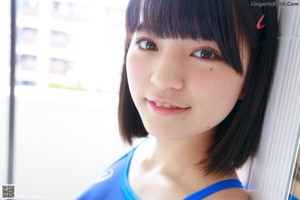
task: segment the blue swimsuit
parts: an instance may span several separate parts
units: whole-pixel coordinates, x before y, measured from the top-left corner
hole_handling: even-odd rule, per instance
[[[78,198],[76,200],[140,200],[140,198],[134,193],[129,184],[128,177],[128,173],[131,160],[133,155],[136,148],[135,148],[111,165],[101,176],[95,184]],[[214,193],[225,189],[234,188],[243,188],[242,183],[237,179],[230,179],[221,181],[205,188],[184,198],[184,200],[200,200]]]

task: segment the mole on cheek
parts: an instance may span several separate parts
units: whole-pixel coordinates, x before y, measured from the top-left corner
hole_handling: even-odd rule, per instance
[[[210,68],[210,71],[213,71],[213,68]]]

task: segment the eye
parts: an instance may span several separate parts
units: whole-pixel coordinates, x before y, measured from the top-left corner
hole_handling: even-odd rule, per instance
[[[197,57],[201,59],[210,60],[208,59],[220,60],[223,58],[212,50],[206,49],[200,49],[190,55]]]
[[[140,40],[137,42],[140,49],[153,51],[157,51],[158,50],[157,45],[153,42],[149,40],[145,39],[141,39],[143,40]]]

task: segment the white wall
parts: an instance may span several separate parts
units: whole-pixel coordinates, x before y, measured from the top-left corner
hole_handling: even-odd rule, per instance
[[[23,90],[17,90],[16,117],[16,151],[15,174],[15,180],[17,195],[18,199],[28,199],[32,200],[37,199],[73,199],[79,195],[92,184],[105,168],[126,151],[126,149],[122,143],[118,134],[117,121],[117,94],[94,94],[78,92],[70,92],[62,90],[52,90],[41,92],[37,90]]]

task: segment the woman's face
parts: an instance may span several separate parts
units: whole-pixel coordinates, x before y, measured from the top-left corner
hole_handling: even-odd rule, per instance
[[[242,87],[244,82],[245,74],[240,75],[223,60],[219,49],[216,43],[212,41],[181,39],[159,39],[143,31],[139,31],[134,33],[128,52],[126,62],[126,67],[130,92],[147,131],[152,135],[158,138],[165,139],[180,139],[193,137],[208,132],[213,132],[217,126],[232,110],[238,99],[242,97]],[[244,51],[241,56],[245,73],[248,57],[248,52]]]

